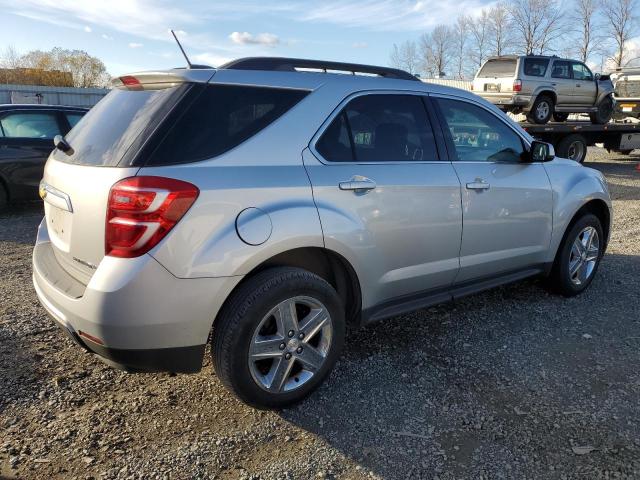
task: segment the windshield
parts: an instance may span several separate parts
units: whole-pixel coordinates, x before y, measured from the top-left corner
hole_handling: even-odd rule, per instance
[[[481,69],[477,76],[479,78],[510,77],[515,75],[517,59],[495,59],[493,60],[488,60]]]
[[[88,112],[67,135],[66,139],[73,151],[70,155],[59,150],[55,150],[53,155],[56,160],[79,165],[100,166],[117,166],[131,147],[145,130],[153,130],[178,98],[185,87],[173,87],[157,90],[130,90],[123,88],[115,88]]]

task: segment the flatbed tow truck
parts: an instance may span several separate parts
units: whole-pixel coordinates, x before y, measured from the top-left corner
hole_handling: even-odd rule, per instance
[[[539,124],[518,122],[526,131],[536,139],[550,143],[554,146],[556,154],[560,157],[574,160],[582,163],[586,157],[587,147],[602,143],[605,149],[627,155],[634,149],[640,148],[640,123],[615,121],[605,124],[593,124],[588,121],[569,121],[555,123]]]

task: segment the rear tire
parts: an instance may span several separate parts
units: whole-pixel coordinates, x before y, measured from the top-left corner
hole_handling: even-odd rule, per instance
[[[568,113],[556,112],[553,113],[553,118],[555,122],[564,122],[568,119],[569,115]]]
[[[587,145],[586,140],[581,134],[571,134],[564,138],[558,143],[556,152],[559,157],[573,160],[579,163],[583,163],[587,153]]]
[[[593,124],[605,124],[609,122],[613,114],[614,107],[613,102],[610,96],[608,96],[599,103],[597,107],[597,112],[589,114],[590,119]]]
[[[527,115],[527,121],[538,124],[545,124],[549,122],[554,112],[554,102],[548,95],[539,95],[534,102],[530,112]]]
[[[317,388],[332,369],[340,354],[344,342],[345,332],[344,308],[338,295],[331,285],[319,276],[298,268],[280,267],[266,270],[249,279],[230,296],[213,327],[212,352],[215,371],[224,385],[242,401],[257,408],[282,408],[299,402]]]
[[[574,223],[563,239],[556,257],[552,271],[548,279],[548,283],[552,290],[567,297],[575,296],[583,292],[590,284],[594,278],[604,252],[604,245],[605,239],[600,221],[594,214],[585,214]],[[583,246],[578,247],[578,243]]]
[[[0,212],[4,211],[7,207],[8,203],[8,195],[2,183],[0,183]]]

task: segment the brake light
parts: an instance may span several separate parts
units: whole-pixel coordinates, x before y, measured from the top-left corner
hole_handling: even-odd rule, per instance
[[[147,252],[161,241],[186,213],[198,197],[200,191],[193,184],[179,180],[152,176],[129,177],[116,183],[110,190],[107,211],[105,235],[105,255],[127,258],[137,257]]]
[[[131,90],[141,90],[144,88],[143,87],[141,83],[137,78],[133,76],[128,75],[126,76],[119,77],[120,81],[122,82],[124,86]]]
[[[516,92],[520,92],[522,89],[522,82],[520,79],[516,79],[513,83],[513,91]]]

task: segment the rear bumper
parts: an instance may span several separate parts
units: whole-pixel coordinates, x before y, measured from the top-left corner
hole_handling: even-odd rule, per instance
[[[131,259],[104,258],[86,287],[74,279],[53,258],[45,223],[40,226],[33,256],[33,283],[40,302],[50,315],[76,343],[111,365],[130,371],[150,371],[195,372],[200,370],[204,351],[212,324],[224,300],[241,277],[181,279],[174,276],[149,255]]]
[[[531,95],[507,94],[498,93],[492,94],[493,93],[480,92],[478,95],[500,108],[510,108],[517,107],[525,109],[531,104]]]

